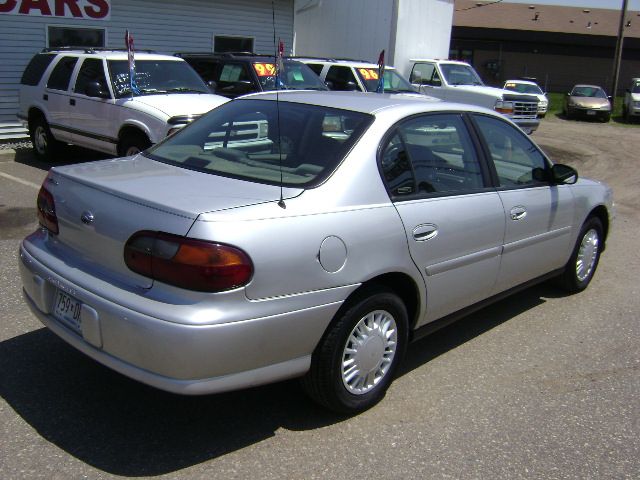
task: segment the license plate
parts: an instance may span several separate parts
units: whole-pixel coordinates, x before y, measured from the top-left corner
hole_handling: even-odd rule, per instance
[[[596,115],[596,112],[594,111],[587,111],[587,115]]]
[[[60,290],[57,290],[54,302],[54,317],[73,330],[80,334],[81,332],[81,323],[80,316],[82,303],[70,295]]]

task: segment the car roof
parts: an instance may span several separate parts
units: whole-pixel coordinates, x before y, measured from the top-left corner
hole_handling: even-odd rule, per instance
[[[68,54],[96,58],[103,58],[109,60],[128,60],[128,55],[127,50],[121,49],[95,49],[89,48],[85,49],[81,48],[61,48],[59,49],[44,49],[41,53],[59,54],[63,55]],[[134,52],[136,60],[158,60],[181,61],[185,61],[180,58],[171,55],[161,54],[148,50],[138,50]]]
[[[378,69],[379,65],[375,63],[363,60],[345,59],[340,59],[312,57],[287,57],[306,63],[322,63],[329,64],[342,65],[349,66],[357,68],[374,68]],[[394,66],[385,65],[385,69],[395,70]]]
[[[284,102],[302,103],[340,109],[355,111],[368,114],[377,115],[386,110],[402,110],[409,114],[414,113],[448,111],[468,111],[486,113],[496,116],[501,116],[494,111],[480,106],[447,102],[421,94],[394,94],[367,92],[328,91],[292,91],[286,90],[255,93],[238,98],[233,101],[241,101],[249,99],[261,99],[273,101],[278,100]]]
[[[176,52],[174,55],[178,57],[185,58],[221,59],[254,61],[267,62],[275,63],[275,55],[271,54],[262,54],[250,52],[223,52],[219,53],[211,52]],[[284,57],[284,61],[296,61],[297,59],[290,57]]]
[[[604,90],[603,87],[597,85],[587,84],[577,84],[573,86],[572,89],[578,87],[594,88]]]
[[[409,60],[412,62],[431,62],[443,64],[469,65],[469,63],[463,61],[453,60],[442,59],[424,58],[413,58]]]

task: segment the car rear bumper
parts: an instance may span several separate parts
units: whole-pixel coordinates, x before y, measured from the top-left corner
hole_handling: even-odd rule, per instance
[[[246,301],[255,306],[255,316],[242,321],[217,318],[215,324],[203,325],[183,324],[165,320],[135,311],[69,281],[55,273],[27,251],[23,244],[20,249],[20,270],[26,302],[38,319],[53,332],[74,347],[99,362],[131,378],[163,390],[188,395],[215,393],[264,384],[303,375],[309,368],[312,352],[342,302],[337,300],[261,317],[269,308],[261,302]],[[54,316],[54,300],[61,290],[82,303],[79,329],[72,328]],[[351,289],[339,288],[332,294],[336,299],[345,297]],[[314,295],[310,294],[308,303],[313,303]]]

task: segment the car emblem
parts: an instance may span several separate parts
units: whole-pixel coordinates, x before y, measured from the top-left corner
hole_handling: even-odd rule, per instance
[[[82,213],[81,218],[82,223],[88,225],[94,222],[94,216],[92,212],[88,211],[86,211]]]

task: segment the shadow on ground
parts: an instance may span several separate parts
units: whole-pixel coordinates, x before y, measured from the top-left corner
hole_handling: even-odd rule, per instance
[[[172,472],[210,460],[269,438],[280,428],[296,431],[314,429],[341,422],[346,419],[324,410],[307,399],[296,380],[232,393],[197,397],[178,396],[145,386],[113,372],[74,350],[45,328],[0,342],[0,394],[13,409],[45,439],[87,464],[111,474],[130,476],[153,476]],[[404,375],[445,353],[559,294],[556,290],[544,284],[527,290],[475,313],[411,345],[399,374]],[[384,402],[375,408],[384,408]]]
[[[33,152],[33,148],[20,148],[15,150],[14,162],[47,171],[52,167],[110,158],[109,155],[70,145],[60,146],[60,150],[56,157],[55,161],[50,162],[46,162],[38,160]]]

